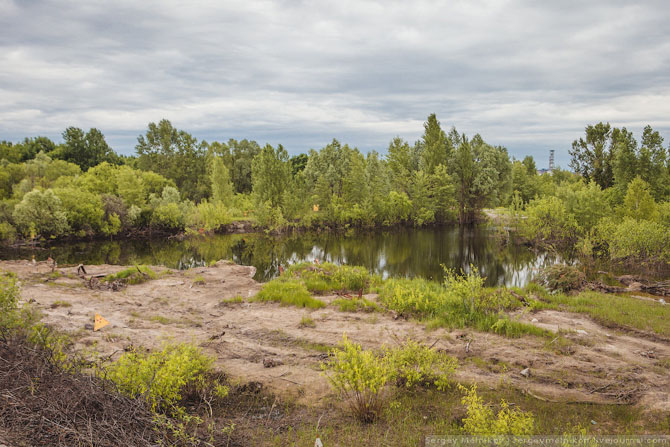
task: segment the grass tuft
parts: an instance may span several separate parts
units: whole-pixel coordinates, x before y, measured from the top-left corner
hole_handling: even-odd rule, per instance
[[[293,305],[298,307],[319,308],[325,307],[326,304],[322,301],[312,297],[305,285],[301,280],[286,278],[281,277],[271,281],[265,284],[259,293],[255,297],[255,301],[270,301],[279,302],[283,305]]]

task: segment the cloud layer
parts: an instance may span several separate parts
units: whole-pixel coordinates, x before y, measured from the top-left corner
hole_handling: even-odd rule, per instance
[[[133,153],[135,140],[149,122],[167,118],[176,126],[208,141],[244,138],[284,145],[292,154],[323,146],[334,137],[365,150],[383,151],[396,134],[413,141],[420,136],[426,115],[435,112],[443,125],[470,134],[478,132],[489,142],[507,146],[514,156],[534,155],[541,166],[546,164],[548,149],[556,149],[559,164],[567,167],[570,142],[582,134],[584,125],[604,120],[633,130],[639,136],[644,125],[649,124],[670,139],[670,9],[664,1],[633,2],[612,0],[543,2],[523,1],[335,1],[150,1],[0,0],[0,139],[17,140],[25,136],[46,135],[56,139],[66,126],[99,127],[118,152]]]

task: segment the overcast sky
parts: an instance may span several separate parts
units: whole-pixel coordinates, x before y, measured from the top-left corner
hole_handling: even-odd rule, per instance
[[[0,139],[16,141],[26,136],[46,135],[61,142],[60,133],[68,126],[99,128],[118,152],[129,154],[149,122],[167,118],[177,127],[208,141],[249,138],[261,143],[282,144],[293,154],[326,145],[333,137],[366,150],[384,151],[396,134],[412,142],[421,135],[426,117],[433,111],[446,129],[452,126],[470,135],[479,132],[488,143],[504,145],[517,159],[531,153],[544,168],[550,148],[556,149],[558,164],[568,167],[568,149],[587,124],[604,121],[633,130],[638,138],[644,125],[650,124],[670,141],[670,4],[663,0],[642,2],[620,1],[404,1],[190,1],[0,0]]]

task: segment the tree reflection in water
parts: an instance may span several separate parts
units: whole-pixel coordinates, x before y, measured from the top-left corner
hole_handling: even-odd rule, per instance
[[[382,231],[352,231],[345,233],[311,232],[274,237],[258,233],[252,234],[221,235],[189,238],[183,241],[169,240],[97,241],[54,245],[44,250],[33,251],[25,249],[3,250],[0,254],[1,259],[30,259],[34,254],[36,259],[43,260],[50,256],[62,264],[154,264],[183,269],[205,265],[220,259],[232,259],[234,262],[257,267],[256,280],[265,281],[277,275],[279,265],[317,259],[342,264],[362,265],[383,276],[420,276],[441,281],[443,277],[442,265],[459,270],[469,271],[471,265],[477,267],[489,286],[502,285],[523,286],[529,281],[537,269],[558,260],[556,256],[536,251],[524,246],[509,245],[501,246],[497,243],[492,228],[484,226],[451,227],[420,229],[407,228]]]

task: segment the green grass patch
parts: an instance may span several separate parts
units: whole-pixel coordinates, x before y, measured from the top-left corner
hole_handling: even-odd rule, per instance
[[[236,296],[231,298],[220,300],[220,304],[226,306],[224,305],[240,304],[245,302],[244,298],[242,296],[238,295]]]
[[[159,323],[165,325],[170,324],[174,321],[171,319],[163,316],[157,315],[155,315],[148,318],[150,319],[148,320]]]
[[[505,312],[520,308],[522,304],[518,297],[524,295],[523,291],[517,289],[513,291],[505,288],[483,288],[483,280],[474,269],[471,274],[459,276],[447,271],[447,279],[444,285],[420,278],[410,279],[389,279],[376,288],[379,295],[379,301],[388,308],[404,316],[410,316],[427,322],[430,328],[443,327],[451,329],[469,327],[486,332],[492,332],[512,338],[528,335],[547,337],[553,333],[533,325],[509,319]],[[528,301],[529,297],[522,297]]]
[[[291,305],[299,307],[315,308],[322,308],[326,305],[323,301],[313,298],[305,285],[301,280],[288,278],[284,277],[280,277],[265,284],[261,290],[254,298],[257,301],[270,301],[279,302],[283,305]]]
[[[379,310],[379,306],[373,302],[362,297],[360,298],[355,297],[353,298],[339,298],[333,301],[331,305],[337,306],[341,312],[359,312],[357,311],[371,312]]]
[[[104,277],[103,281],[111,282],[112,281],[121,280],[128,284],[138,284],[155,279],[159,276],[150,268],[143,265],[136,265],[136,266],[120,271],[115,274],[111,274]]]
[[[547,295],[542,298],[559,309],[585,314],[589,316],[601,324],[611,327],[629,327],[644,331],[648,331],[663,336],[670,336],[670,306],[664,306],[654,302],[637,299],[622,295],[605,294],[597,292],[587,291],[574,296],[567,296],[563,294]]]
[[[301,320],[298,327],[303,328],[307,327],[312,328],[316,327],[316,325],[313,319],[306,315],[304,315],[301,319]]]
[[[286,269],[285,276],[291,278],[298,278],[302,280],[311,293],[323,294],[334,291],[339,291],[343,292],[352,291],[368,291],[371,280],[370,272],[366,268],[357,266],[349,266],[345,265],[341,266],[330,263],[319,264],[305,263],[299,263],[290,266]]]
[[[192,283],[194,285],[205,285],[206,283],[206,282],[205,278],[201,275],[198,275],[194,277]]]
[[[72,305],[70,302],[62,300],[58,300],[54,302],[53,302],[50,307],[51,308],[53,309],[61,307],[71,307]]]

